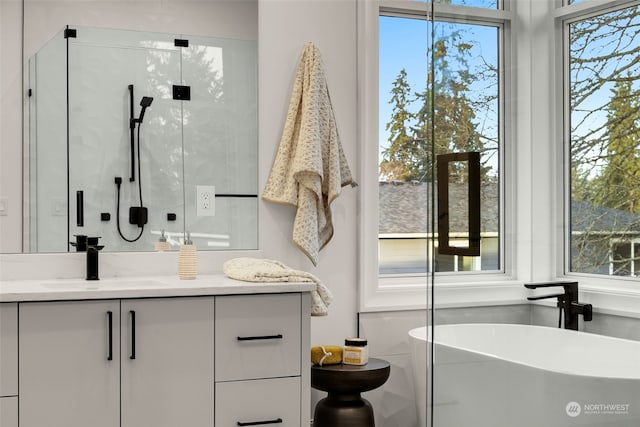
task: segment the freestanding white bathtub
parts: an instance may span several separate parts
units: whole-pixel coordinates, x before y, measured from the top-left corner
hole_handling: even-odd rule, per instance
[[[457,324],[436,326],[434,332],[434,392],[433,427],[562,427],[567,426],[640,427],[640,341],[633,341],[568,330],[534,326],[507,324]],[[427,358],[430,353],[431,332],[422,327],[410,331],[413,365],[416,381],[416,396],[421,427],[431,425],[426,415],[427,391]]]

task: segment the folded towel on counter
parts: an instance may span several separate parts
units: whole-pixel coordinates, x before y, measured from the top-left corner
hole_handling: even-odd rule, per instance
[[[226,261],[223,265],[223,270],[224,274],[231,278],[244,281],[255,282],[314,282],[317,288],[311,292],[311,316],[323,316],[328,314],[328,307],[333,300],[333,296],[330,290],[315,276],[308,272],[291,269],[279,261],[267,259],[249,258],[236,258]]]
[[[349,184],[355,185],[342,148],[330,99],[323,66],[319,50],[310,42],[304,46],[296,74],[282,137],[269,177],[262,195],[263,200],[290,205],[297,208],[293,228],[293,241],[307,256],[313,264],[317,265],[319,251],[329,242],[334,233],[330,205],[341,192],[341,188]]]

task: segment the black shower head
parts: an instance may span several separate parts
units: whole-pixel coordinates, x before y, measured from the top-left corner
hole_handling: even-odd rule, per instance
[[[142,108],[140,113],[140,117],[136,120],[138,123],[142,123],[146,108],[150,106],[153,100],[153,97],[151,97],[143,96],[142,100],[141,100],[140,104]]]
[[[140,103],[140,106],[145,107],[145,108],[150,106],[153,100],[153,97],[151,97],[143,96],[143,97]]]

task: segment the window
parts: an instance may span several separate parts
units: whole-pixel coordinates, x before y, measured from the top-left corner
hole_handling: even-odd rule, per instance
[[[640,238],[640,61],[640,5],[607,10],[573,18],[565,23],[568,89],[566,95],[567,114],[565,131],[569,145],[569,195],[568,272],[613,276],[638,276],[640,256],[637,243]]]
[[[435,3],[456,5],[473,7],[486,8],[492,8],[494,9],[499,8],[499,0],[435,0]],[[430,1],[428,0],[418,0],[421,1]]]
[[[629,242],[621,241],[613,241],[612,244],[610,261],[609,266],[609,275],[626,276],[640,277],[640,241]]]
[[[388,16],[383,10],[379,19],[379,108],[378,269],[381,276],[427,274],[432,264],[437,272],[463,272],[499,271],[501,267],[500,201],[502,128],[501,109],[501,72],[502,54],[500,50],[503,26],[494,20],[487,22],[476,16],[472,8],[451,6],[450,10],[458,12],[441,19],[436,15],[432,26],[425,16],[417,17],[412,13],[404,15],[395,8]],[[472,151],[481,152],[481,253],[479,257],[439,254],[431,241],[438,236],[432,230],[430,206],[434,184],[433,155]],[[461,164],[450,169],[449,200],[450,224],[450,245],[468,246],[467,216],[456,214],[466,210],[466,168]],[[450,4],[492,8],[497,8],[497,1],[461,1]]]

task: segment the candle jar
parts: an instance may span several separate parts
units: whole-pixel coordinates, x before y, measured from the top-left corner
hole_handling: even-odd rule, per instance
[[[364,365],[368,363],[368,351],[367,340],[362,338],[346,338],[345,341],[345,345],[343,351],[343,364],[356,365]]]

